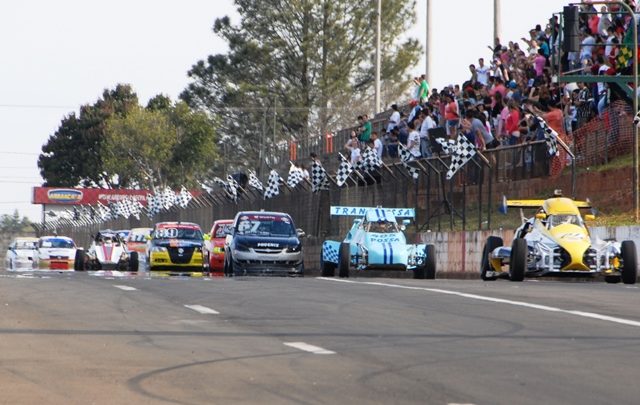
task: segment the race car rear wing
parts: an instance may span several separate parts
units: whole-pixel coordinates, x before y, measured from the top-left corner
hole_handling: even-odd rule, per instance
[[[505,195],[501,203],[498,208],[499,212],[506,214],[508,207],[515,207],[523,209],[525,208],[536,209],[543,207],[547,199],[516,200],[507,200]],[[592,205],[590,201],[580,201],[572,200],[572,201],[576,208],[583,209],[593,209]]]
[[[330,215],[335,216],[365,216],[368,211],[377,209],[382,210],[386,213],[390,213],[397,218],[415,218],[415,208],[392,208],[370,207],[362,207],[340,206],[330,206]]]

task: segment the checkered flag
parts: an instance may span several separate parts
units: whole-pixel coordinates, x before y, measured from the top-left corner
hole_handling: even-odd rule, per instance
[[[468,140],[461,132],[457,137],[457,142],[451,156],[451,162],[448,170],[446,176],[447,179],[450,180],[460,168],[464,166],[477,152],[475,145]]]
[[[312,191],[315,193],[321,190],[329,190],[329,181],[328,176],[324,168],[319,162],[314,160],[311,170]]]
[[[413,161],[415,158],[407,148],[402,143],[398,143],[400,158],[402,163],[405,168],[409,173],[414,180],[417,180],[419,177],[419,169],[410,165],[409,166],[409,162]]]
[[[634,125],[635,125],[640,128],[640,112],[639,110],[635,117],[633,121]]]
[[[161,193],[162,203],[162,207],[166,210],[168,210],[175,205],[175,201],[176,197],[175,193],[172,189],[167,186],[164,189]]]
[[[238,189],[239,185],[229,174],[227,177],[227,182],[217,177],[214,178],[214,182],[221,186],[225,191],[228,198],[236,203],[238,196]]]
[[[104,205],[100,202],[98,202],[96,210],[97,214],[101,221],[106,221],[110,219],[110,213],[109,208]]]
[[[366,146],[360,160],[356,164],[356,169],[361,170],[368,172],[374,171],[380,168],[383,162],[374,149]]]
[[[304,178],[302,170],[298,168],[292,163],[291,164],[287,180],[287,184],[292,188],[295,188],[303,179]]]
[[[129,200],[129,209],[130,215],[134,217],[138,220],[139,220],[143,210],[143,206],[140,201],[136,199],[132,196]]]
[[[176,198],[176,205],[177,205],[183,209],[187,207],[189,203],[193,198],[192,194],[183,186],[182,185],[181,190],[177,195]]]
[[[558,133],[550,127],[542,117],[536,116],[537,121],[544,132],[545,141],[548,149],[549,156],[559,156],[560,154],[557,145]],[[638,116],[635,117],[634,124],[636,119],[640,120]]]
[[[338,170],[336,174],[336,183],[340,188],[345,183],[351,174],[354,170],[354,169],[350,162],[340,155],[341,159],[341,163],[340,164]]]
[[[264,193],[264,198],[267,199],[273,198],[275,196],[279,195],[279,186],[281,179],[280,175],[276,171],[272,169],[269,176],[267,187]]]
[[[440,138],[436,138],[436,142],[440,144],[442,148],[442,153],[446,155],[451,155],[455,149],[456,145],[456,142],[452,140],[448,139]]]
[[[162,203],[161,196],[157,195],[147,194],[147,215],[150,219],[152,218],[160,212],[162,208]]]
[[[250,186],[260,191],[264,191],[264,186],[253,171],[249,171],[249,186]]]

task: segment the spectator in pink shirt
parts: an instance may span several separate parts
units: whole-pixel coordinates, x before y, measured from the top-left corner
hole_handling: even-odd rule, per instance
[[[544,68],[546,64],[546,59],[544,55],[544,51],[542,49],[538,49],[538,53],[534,59],[533,61],[534,67],[536,73],[536,77],[540,77],[542,76],[544,72]]]

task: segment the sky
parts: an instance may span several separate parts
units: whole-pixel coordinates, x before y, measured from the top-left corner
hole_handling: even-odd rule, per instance
[[[163,93],[175,100],[189,82],[186,73],[195,62],[209,55],[226,51],[226,44],[214,35],[211,29],[215,18],[227,15],[238,20],[232,0],[114,0],[99,2],[80,0],[23,0],[0,2],[0,205],[0,214],[13,214],[15,210],[33,221],[41,221],[42,206],[31,204],[32,187],[42,184],[37,165],[37,159],[42,147],[54,133],[65,116],[79,109],[81,105],[94,103],[106,88],[112,89],[119,83],[130,83],[143,105],[156,94]],[[431,0],[433,29],[431,86],[437,88],[469,79],[468,65],[480,57],[489,58],[490,52],[486,47],[493,42],[493,0]],[[523,37],[538,23],[544,25],[552,13],[561,11],[567,0],[501,0],[502,28],[503,43]],[[424,46],[426,33],[426,0],[416,0],[417,23],[406,35],[419,39]],[[423,56],[411,74],[418,75],[424,72],[426,60]],[[382,24],[384,36],[384,15]]]

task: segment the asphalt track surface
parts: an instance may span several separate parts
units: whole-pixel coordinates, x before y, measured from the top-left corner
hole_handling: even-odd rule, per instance
[[[193,404],[366,404],[640,404],[640,291],[637,287],[593,282],[527,281],[522,283],[473,281],[352,278],[348,280],[313,278],[205,278],[132,276],[120,273],[0,272],[0,404],[127,404],[166,403]]]

